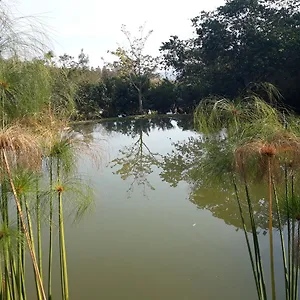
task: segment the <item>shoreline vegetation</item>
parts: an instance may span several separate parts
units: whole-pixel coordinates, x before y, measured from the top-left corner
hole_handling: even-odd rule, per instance
[[[70,121],[70,125],[71,124],[77,125],[75,124],[95,123],[107,122],[116,121],[137,120],[147,119],[162,118],[172,118],[176,119],[183,118],[189,118],[193,119],[193,114],[143,114],[141,115],[132,115],[121,117],[100,118],[99,119],[79,120]]]
[[[299,126],[300,118],[278,105],[279,93],[273,86],[269,86],[269,102],[254,94],[233,100],[213,98],[200,102],[194,114],[195,127],[202,136],[202,154],[198,168],[198,176],[203,180],[203,186],[209,185],[219,182],[214,188],[218,188],[221,182],[227,182],[235,198],[238,207],[257,292],[258,299],[277,299],[278,286],[282,286],[282,282],[275,282],[279,271],[275,270],[273,233],[274,229],[273,223],[277,222],[280,236],[280,247],[284,282],[285,298],[291,300],[298,299],[300,235],[299,210],[299,190],[295,181],[299,180],[300,136]],[[253,189],[258,183],[263,184],[265,192],[265,204],[268,209],[268,224],[270,277],[267,279],[262,258],[258,235],[259,228],[256,212],[253,208]],[[267,288],[267,282],[271,282],[271,292]]]
[[[35,27],[34,18],[16,18],[7,5],[2,0],[0,4],[1,20],[0,67],[0,252],[0,300],[26,300],[34,294],[31,290],[28,295],[27,282],[34,280],[37,300],[53,299],[53,292],[52,278],[60,277],[61,300],[69,300],[69,289],[67,265],[67,255],[65,237],[65,223],[64,212],[73,217],[74,221],[80,219],[86,211],[90,209],[93,201],[92,188],[87,184],[88,180],[78,173],[77,164],[80,154],[89,155],[96,161],[100,154],[92,151],[83,136],[75,133],[69,126],[69,121],[75,113],[75,85],[68,75],[65,69],[53,67],[44,54],[47,48],[43,41],[44,33],[40,31],[41,27]],[[19,29],[19,22],[24,25],[26,20],[30,26],[27,32]],[[54,271],[53,265],[59,260],[59,268]],[[28,266],[33,268],[33,279],[28,271]],[[59,259],[53,255],[59,252]],[[54,238],[58,232],[58,242]],[[44,239],[47,235],[49,243]]]

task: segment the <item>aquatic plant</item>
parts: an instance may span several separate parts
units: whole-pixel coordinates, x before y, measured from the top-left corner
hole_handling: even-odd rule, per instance
[[[195,123],[199,132],[203,133],[202,153],[200,165],[203,174],[220,175],[219,168],[225,168],[232,179],[233,188],[237,202],[244,231],[257,291],[258,299],[267,299],[266,287],[257,232],[257,223],[253,209],[250,188],[250,184],[265,177],[268,205],[270,258],[272,299],[276,299],[276,291],[273,246],[273,202],[275,198],[276,215],[280,230],[282,255],[283,259],[286,293],[286,299],[297,299],[298,295],[295,291],[298,280],[297,265],[291,262],[295,251],[295,225],[291,213],[288,213],[288,262],[286,258],[283,230],[283,219],[279,209],[280,205],[276,186],[286,189],[285,196],[282,201],[286,207],[290,207],[289,193],[293,200],[295,196],[294,185],[294,176],[287,176],[288,166],[292,167],[293,174],[299,164],[300,152],[300,140],[299,131],[295,125],[299,122],[292,114],[278,105],[276,101],[279,94],[271,85],[266,92],[269,97],[268,101],[273,104],[268,104],[265,100],[252,93],[247,96],[232,102],[226,99],[209,99],[200,103],[195,113]],[[246,200],[248,207],[247,211],[249,215],[252,238],[252,246],[248,237],[248,229],[246,225],[245,216],[241,203],[239,186],[243,187]],[[221,157],[222,162],[217,165],[210,159],[217,156]],[[217,143],[221,144],[221,147],[211,147]],[[225,148],[229,150],[223,159]],[[286,188],[292,184],[291,192]],[[264,88],[269,86],[264,84]]]
[[[40,290],[42,299],[46,299],[45,293],[42,280],[40,274],[34,249],[33,244],[32,237],[30,233],[30,229],[26,224],[23,210],[13,178],[11,167],[20,164],[24,166],[29,166],[36,167],[41,159],[41,155],[39,147],[34,136],[17,126],[12,126],[1,130],[0,131],[0,149],[1,163],[6,174],[16,205],[21,227],[26,239],[27,244],[32,260],[38,288]]]

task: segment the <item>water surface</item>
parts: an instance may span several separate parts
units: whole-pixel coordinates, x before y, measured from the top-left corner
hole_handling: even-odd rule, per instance
[[[131,121],[81,125],[75,129],[93,137],[94,144],[98,144],[103,152],[102,168],[97,169],[89,158],[82,159],[79,169],[90,178],[95,190],[95,208],[84,217],[79,224],[71,224],[66,228],[70,291],[70,299],[140,300],[161,299],[168,300],[205,299],[252,300],[257,298],[243,232],[240,228],[240,224],[235,203],[227,199],[228,193],[212,189],[195,189],[191,183],[180,179],[176,173],[168,174],[168,180],[161,175],[163,171],[160,166],[161,157],[175,149],[172,143],[198,136],[193,130],[188,130],[190,122],[161,119],[154,121]],[[260,234],[263,255],[267,257],[268,249],[268,238],[262,229]],[[275,248],[280,248],[275,236]],[[280,262],[280,256],[276,255],[276,262]],[[268,258],[264,267],[268,268]]]

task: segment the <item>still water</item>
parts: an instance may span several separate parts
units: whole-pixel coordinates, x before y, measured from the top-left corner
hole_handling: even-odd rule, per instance
[[[244,235],[241,229],[235,203],[227,200],[226,193],[212,188],[195,189],[195,184],[184,177],[185,171],[180,164],[181,156],[176,157],[162,168],[161,163],[164,155],[171,154],[177,141],[187,141],[198,136],[190,127],[189,120],[156,119],[140,121],[112,122],[80,125],[75,128],[93,140],[93,147],[98,147],[102,154],[101,166],[97,169],[90,158],[83,158],[80,163],[80,171],[90,179],[95,193],[95,204],[92,210],[86,214],[78,224],[71,224],[66,228],[69,278],[70,288],[70,299],[76,300],[87,299],[123,300],[158,299],[170,300],[205,299],[252,300],[257,298]],[[266,275],[268,275],[268,236],[262,229],[260,235],[262,254],[265,258]],[[277,250],[280,244],[275,232],[275,244],[276,264],[281,260]],[[282,299],[283,295],[279,289],[278,299]],[[283,279],[278,276],[277,281]]]

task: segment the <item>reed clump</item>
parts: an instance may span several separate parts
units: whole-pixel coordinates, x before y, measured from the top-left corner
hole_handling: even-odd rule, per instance
[[[257,291],[258,299],[276,299],[276,288],[275,273],[273,241],[273,221],[278,224],[280,236],[286,300],[298,300],[298,277],[299,259],[294,259],[299,251],[298,235],[299,231],[299,210],[296,204],[300,194],[296,186],[300,163],[300,149],[299,118],[278,104],[280,94],[272,85],[264,84],[263,88],[267,90],[268,99],[262,99],[257,94],[250,92],[245,96],[233,101],[226,99],[209,99],[201,101],[195,112],[194,118],[196,128],[202,135],[202,158],[199,168],[202,174],[209,175],[212,181],[216,179],[223,180],[231,179],[232,186],[239,210],[244,232]],[[269,296],[266,287],[266,278],[264,273],[260,247],[258,237],[258,227],[251,194],[251,186],[258,182],[264,183],[268,209],[268,227],[270,258],[270,273],[271,291]],[[213,162],[215,157],[219,157],[218,164]],[[247,202],[246,209],[242,202]],[[220,145],[215,148],[211,145]],[[227,178],[221,178],[225,174]],[[220,168],[224,171],[219,172]],[[245,220],[249,219],[250,223]]]
[[[64,229],[64,212],[69,210],[77,218],[85,212],[91,202],[91,191],[77,181],[76,186],[68,183],[78,176],[76,168],[79,154],[88,154],[94,157],[98,157],[96,149],[91,149],[89,142],[72,130],[69,125],[69,118],[74,114],[75,102],[74,98],[75,90],[74,83],[67,78],[65,71],[48,64],[40,57],[48,50],[45,43],[47,38],[34,18],[30,17],[15,18],[6,4],[1,0],[0,5],[1,40],[0,45],[1,58],[0,63],[0,249],[1,254],[0,267],[0,299],[7,300],[14,299],[27,300],[28,296],[26,285],[27,277],[25,265],[29,263],[33,266],[36,286],[36,298],[40,300],[52,299],[53,255],[53,233],[57,228],[59,232],[59,250],[62,299],[69,299],[66,248]],[[49,239],[48,260],[42,254],[42,231],[48,231]],[[28,249],[31,262],[25,257]],[[71,196],[73,201],[65,201]],[[48,276],[46,282],[45,269]]]

